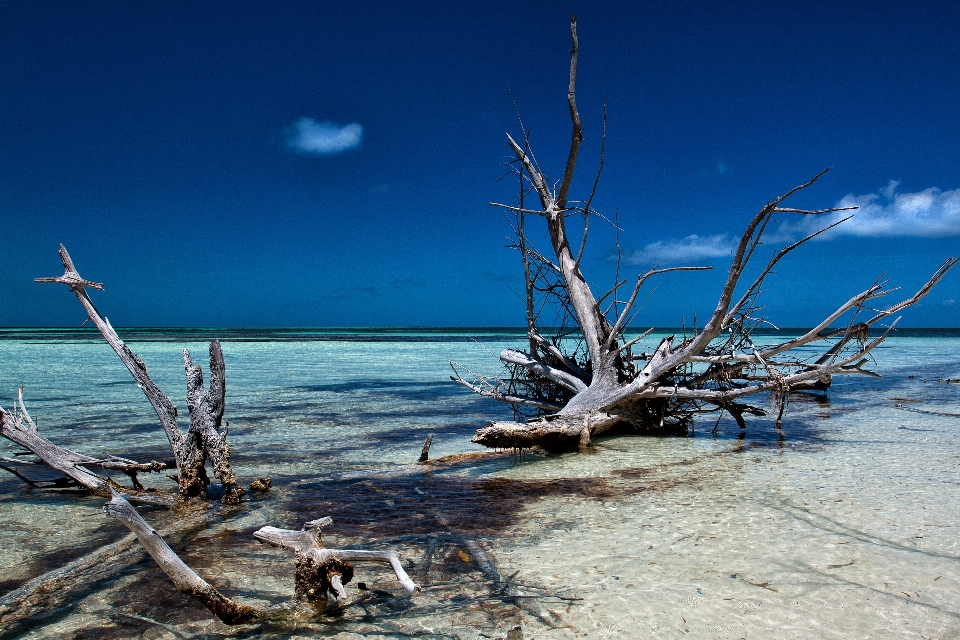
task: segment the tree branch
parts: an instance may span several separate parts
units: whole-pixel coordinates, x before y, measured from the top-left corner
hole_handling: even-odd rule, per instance
[[[177,409],[170,399],[152,381],[142,360],[132,352],[119,337],[107,319],[101,316],[84,288],[94,285],[80,277],[65,247],[61,243],[59,253],[65,272],[63,276],[35,279],[39,282],[53,282],[67,284],[76,296],[104,338],[117,354],[153,407],[169,440],[176,464],[180,496],[184,499],[205,494],[208,482],[204,469],[204,460],[209,456],[216,475],[224,484],[224,503],[236,503],[243,494],[229,465],[229,448],[226,443],[226,429],[220,430],[224,409],[225,385],[223,357],[219,342],[215,341],[210,345],[211,367],[211,385],[209,394],[203,388],[202,371],[191,363],[188,351],[184,350],[184,361],[187,373],[188,405],[191,410],[191,428],[185,435],[177,425]],[[98,283],[95,288],[103,289]]]
[[[98,329],[104,338],[117,354],[153,407],[167,436],[180,467],[184,435],[177,426],[177,409],[171,401],[150,379],[143,361],[131,351],[119,337],[106,319],[102,318],[85,290],[86,285],[102,290],[104,285],[89,282],[79,276],[65,247],[61,243],[59,251],[65,270],[64,275],[59,277],[38,278],[34,281],[43,283],[54,282],[68,285],[86,311],[88,316]]]
[[[479,395],[510,404],[530,406],[552,412],[556,412],[563,408],[562,404],[548,400],[506,393],[497,385],[493,385],[484,377],[473,374],[480,384],[471,383],[462,378],[454,362],[450,362],[451,366],[455,372],[455,376],[451,376],[451,380],[469,389]]]
[[[684,266],[661,269],[654,268],[650,271],[639,275],[638,279],[631,296],[625,304],[606,340],[605,347],[609,350],[617,338],[625,320],[633,306],[637,296],[644,282],[652,276],[675,271],[695,271],[712,270],[713,266],[699,267]]]
[[[533,372],[556,382],[576,393],[587,390],[587,384],[572,374],[550,366],[538,360],[527,354],[515,350],[505,349],[500,353],[500,360],[506,364],[513,364],[521,366]]]
[[[153,528],[149,526],[130,504],[114,491],[111,500],[103,508],[105,513],[117,519],[134,533],[143,547],[167,575],[178,589],[204,604],[219,618],[228,625],[248,624],[263,617],[263,612],[249,606],[237,603],[227,598],[198,575],[176,555]]]
[[[571,18],[570,28],[572,45],[568,92],[568,103],[572,125],[571,143],[567,161],[556,202],[558,208],[562,210],[566,207],[567,196],[574,172],[580,145],[583,139],[580,119],[576,104],[576,80],[579,49],[576,28],[576,15]]]

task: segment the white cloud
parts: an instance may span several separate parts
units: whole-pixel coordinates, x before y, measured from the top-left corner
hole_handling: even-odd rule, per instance
[[[304,117],[289,127],[287,133],[287,147],[299,153],[319,155],[329,155],[339,153],[361,146],[363,129],[357,122],[340,126],[329,121],[319,122],[311,118]]]
[[[682,263],[689,264],[711,258],[730,257],[736,244],[725,234],[720,235],[700,236],[693,234],[680,239],[672,239],[649,244],[642,249],[634,251],[626,256],[625,261],[629,264],[657,264],[662,265]]]
[[[960,235],[960,189],[943,191],[935,187],[912,193],[898,193],[899,182],[891,180],[887,186],[873,194],[844,196],[835,207],[860,207],[852,211],[841,211],[817,216],[783,213],[784,220],[779,228],[764,235],[764,243],[790,242],[849,217],[853,217],[815,239],[822,240],[841,236],[876,237],[944,237]],[[627,254],[623,261],[628,264],[691,265],[714,258],[730,258],[738,241],[727,234],[701,236],[694,234],[678,239],[671,239],[655,242]],[[945,306],[956,304],[954,300],[944,301]]]
[[[901,236],[942,237],[960,235],[960,189],[943,191],[935,187],[912,193],[897,193],[899,182],[891,181],[888,186],[873,194],[861,195],[848,194],[837,203],[837,207],[860,206],[856,211],[838,212],[821,216],[799,216],[792,219],[787,218],[778,230],[777,236],[792,237],[808,234],[853,214],[853,218],[819,237],[825,239],[844,235],[864,237],[894,237]]]

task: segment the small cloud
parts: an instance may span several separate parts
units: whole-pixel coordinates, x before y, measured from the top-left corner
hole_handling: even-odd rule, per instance
[[[359,147],[362,141],[363,127],[357,123],[346,124],[341,126],[328,121],[318,122],[311,118],[303,117],[287,129],[287,147],[299,153],[318,155],[331,155]]]
[[[625,257],[625,262],[629,264],[666,264],[691,263],[710,258],[729,257],[734,249],[735,244],[726,234],[706,236],[701,236],[694,234],[680,239],[673,239],[652,243],[641,249],[632,252]]]
[[[888,200],[892,200],[896,193],[896,189],[900,186],[901,181],[891,179],[886,187],[880,190],[879,192],[882,196]]]
[[[821,216],[804,216],[799,219],[785,221],[778,230],[777,237],[796,237],[810,233],[852,215],[851,219],[819,237],[824,239],[842,236],[877,237],[944,237],[960,235],[960,189],[945,191],[932,187],[919,192],[907,193],[896,192],[900,182],[891,180],[887,186],[876,193],[863,195],[848,194],[837,203],[837,207],[860,207],[856,210],[832,213]]]
[[[381,183],[369,188],[368,192],[375,193],[385,193],[390,191],[390,185],[386,183]]]
[[[953,299],[948,299],[941,302],[942,306],[948,307],[952,307],[956,305],[956,301]]]

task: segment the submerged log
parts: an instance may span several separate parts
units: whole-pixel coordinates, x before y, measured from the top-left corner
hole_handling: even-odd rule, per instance
[[[520,185],[518,198],[512,205],[491,203],[515,215],[516,248],[520,251],[524,266],[529,352],[507,349],[499,355],[507,374],[498,378],[476,375],[453,362],[454,380],[474,392],[513,405],[520,422],[496,422],[477,431],[472,442],[495,448],[586,448],[593,437],[616,427],[649,434],[685,430],[698,414],[728,411],[742,427],[744,413],[763,414],[762,409],[742,403],[749,396],[772,393],[777,402],[777,427],[790,390],[826,390],[835,374],[876,375],[863,367],[897,322],[896,313],[922,299],[960,259],[949,258],[913,296],[891,306],[876,308],[876,300],[894,291],[879,281],[849,299],[804,335],[764,347],[753,342],[752,330],[766,322],[758,299],[767,278],[784,256],[839,223],[832,224],[775,252],[750,285],[740,282],[774,216],[795,214],[815,216],[851,208],[799,209],[782,205],[788,197],[814,184],[825,172],[769,201],[749,222],[734,251],[728,277],[704,327],[663,339],[652,353],[633,354],[633,348],[644,335],[629,340],[625,333],[635,315],[641,289],[648,279],[670,272],[705,270],[713,267],[685,266],[652,269],[638,275],[631,294],[621,297],[619,290],[628,280],[620,280],[598,300],[580,267],[591,217],[600,215],[591,205],[603,166],[606,114],[599,166],[591,193],[582,202],[567,199],[583,135],[576,99],[578,42],[575,16],[570,23],[572,45],[568,90],[568,105],[572,124],[571,143],[560,183],[547,177],[534,159],[525,130],[522,145],[507,135]],[[551,250],[540,253],[529,239],[525,218],[529,215],[544,218]],[[550,339],[541,334],[538,315],[546,308],[552,325],[560,315],[562,328]],[[582,215],[584,225],[577,253],[566,224],[569,217]],[[893,319],[883,332],[871,340],[870,329],[887,319]],[[820,344],[821,354],[812,358],[796,349]],[[527,204],[526,196],[535,195],[540,206]]]
[[[142,561],[143,550],[133,533],[115,541],[104,545],[26,582],[16,589],[0,597],[0,636],[19,637],[18,633],[25,633],[35,627],[38,619],[54,615],[75,603],[79,594],[88,593],[113,580],[122,573],[133,569],[136,564]],[[176,540],[184,540],[207,527],[207,519],[204,509],[181,509],[172,520],[158,533],[166,538],[172,537]]]
[[[104,506],[104,511],[109,515],[119,520],[136,535],[137,539],[179,590],[202,603],[226,624],[233,625],[250,623],[263,616],[263,612],[255,608],[235,602],[224,596],[197,574],[176,555],[153,528],[149,526],[130,504],[114,491],[111,501]]]

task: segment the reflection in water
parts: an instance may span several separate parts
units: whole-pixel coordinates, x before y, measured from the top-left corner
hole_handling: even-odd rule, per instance
[[[134,546],[90,570],[96,581],[83,587],[64,581],[0,632],[2,637],[112,637],[329,636],[348,637],[501,638],[517,623],[533,638],[691,636],[951,637],[960,634],[960,555],[955,548],[960,519],[956,472],[960,451],[952,414],[960,413],[957,385],[922,384],[922,380],[957,375],[950,357],[960,343],[952,337],[892,339],[877,358],[891,375],[883,380],[838,379],[831,393],[791,395],[781,433],[769,417],[749,419],[745,430],[724,417],[710,436],[711,423],[694,437],[600,439],[587,454],[503,454],[403,472],[418,456],[425,434],[435,433],[432,457],[477,450],[468,439],[486,419],[508,417],[504,408],[463,393],[445,382],[444,363],[452,357],[478,371],[490,368],[489,355],[475,344],[434,335],[310,340],[250,338],[224,342],[234,468],[246,482],[264,475],[274,479],[274,489],[234,509],[211,508],[195,529],[168,539],[175,551],[226,595],[263,607],[287,601],[293,590],[293,562],[289,554],[257,543],[250,534],[263,525],[290,527],[327,514],[335,521],[324,533],[330,547],[398,549],[412,578],[425,587],[423,595],[408,598],[383,568],[362,566],[348,588],[349,604],[320,616],[230,630],[185,596]],[[45,435],[78,451],[163,459],[167,444],[139,391],[119,375],[113,353],[97,341],[24,336],[0,340],[0,396],[6,398],[23,382]],[[34,490],[5,473],[0,479],[0,593],[124,538],[126,530],[100,513],[103,500]],[[182,397],[180,345],[147,336],[134,345],[157,381],[175,400]],[[182,514],[143,507],[142,515],[160,531]],[[499,333],[485,342],[493,353],[518,341]],[[173,484],[157,474],[144,481],[168,490]],[[355,473],[397,467],[394,474]]]

